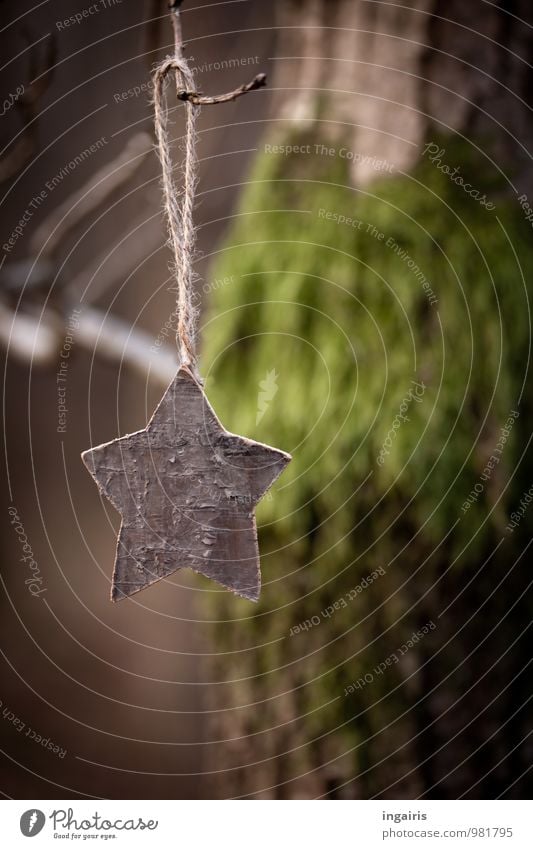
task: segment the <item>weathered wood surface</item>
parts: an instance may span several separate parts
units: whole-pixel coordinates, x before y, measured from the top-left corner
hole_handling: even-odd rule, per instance
[[[179,369],[146,429],[83,452],[82,458],[101,491],[121,514],[122,524],[119,533],[111,596],[115,601],[133,594],[186,566],[212,579],[241,596],[251,600],[258,600],[261,581],[254,507],[290,461],[290,454],[227,432],[219,422],[201,387],[187,367]]]

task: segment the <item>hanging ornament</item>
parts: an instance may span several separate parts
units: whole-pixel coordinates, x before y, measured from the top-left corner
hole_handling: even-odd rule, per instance
[[[196,121],[200,105],[227,101],[265,84],[265,75],[258,75],[250,84],[218,98],[207,98],[195,92],[193,76],[182,53],[179,20],[179,3],[175,3],[173,20],[177,53],[163,62],[154,73],[155,128],[162,168],[164,199],[171,247],[175,258],[177,301],[177,341],[181,366],[145,429],[83,452],[81,457],[100,489],[122,516],[110,597],[116,602],[188,566],[246,599],[258,600],[261,582],[255,513],[255,506],[291,460],[290,454],[225,431],[206,398],[197,369],[195,343],[196,314],[192,304],[195,234],[193,214],[197,167],[196,148]],[[178,195],[173,180],[163,91],[169,73],[175,72],[179,98],[184,101],[187,114],[186,143],[182,193]]]

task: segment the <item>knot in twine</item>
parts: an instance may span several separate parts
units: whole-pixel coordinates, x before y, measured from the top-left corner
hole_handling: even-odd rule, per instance
[[[153,73],[154,91],[154,116],[155,130],[162,170],[162,183],[170,246],[174,255],[174,271],[177,287],[177,321],[176,338],[181,364],[190,366],[196,374],[196,348],[195,341],[197,312],[191,299],[195,277],[193,267],[196,235],[193,220],[193,213],[197,176],[196,133],[196,121],[200,110],[199,106],[189,101],[185,101],[187,116],[186,123],[185,156],[183,168],[183,185],[181,191],[176,188],[172,173],[172,163],[168,138],[168,113],[165,102],[165,83],[170,72],[175,71],[177,87],[194,92],[194,77],[185,59],[179,55],[165,59]]]

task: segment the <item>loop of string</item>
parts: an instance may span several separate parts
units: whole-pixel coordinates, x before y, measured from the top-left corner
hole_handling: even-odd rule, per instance
[[[177,315],[176,338],[181,364],[189,366],[196,373],[196,348],[195,344],[196,322],[196,310],[193,304],[192,297],[195,276],[193,268],[195,248],[195,229],[193,221],[193,213],[197,176],[196,133],[196,120],[200,110],[198,106],[190,102],[185,102],[186,116],[185,158],[183,169],[183,186],[181,192],[177,191],[172,172],[172,162],[168,138],[168,116],[164,92],[167,75],[173,70],[176,74],[176,82],[189,91],[195,91],[193,76],[184,58],[175,56],[166,59],[157,67],[153,75],[154,87],[154,116],[155,130],[162,170],[162,182],[170,245],[174,255],[174,271],[176,279],[177,297],[176,311]]]

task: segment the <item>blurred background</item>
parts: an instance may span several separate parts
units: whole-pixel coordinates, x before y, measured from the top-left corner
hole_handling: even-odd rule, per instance
[[[176,368],[175,302],[153,134],[150,72],[174,47],[165,0],[19,3],[3,0],[0,36],[2,63],[0,331],[4,420],[0,691],[1,791],[7,798],[527,798],[531,790],[531,552],[533,480],[530,354],[533,195],[531,89],[533,14],[527,1],[253,0],[184,3],[182,15],[186,49],[200,91],[220,94],[267,72],[268,87],[227,104],[202,109],[199,138],[197,302],[201,310],[201,367],[209,397],[226,428],[293,453],[293,461],[257,510],[264,590],[256,606],[185,570],[116,606],[108,602],[119,516],[101,497],[80,460],[81,450],[144,427]],[[184,114],[169,88],[174,160],[179,172]]]

